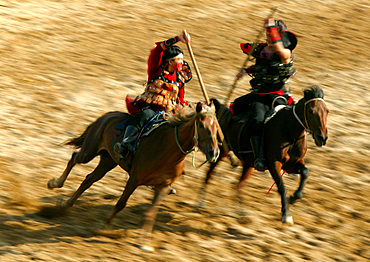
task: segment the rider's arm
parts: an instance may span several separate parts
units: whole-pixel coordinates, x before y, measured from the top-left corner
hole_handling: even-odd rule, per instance
[[[152,80],[156,75],[161,65],[162,59],[162,55],[163,51],[167,49],[170,46],[178,42],[179,41],[185,42],[185,39],[182,33],[179,35],[174,37],[166,40],[165,41],[157,42],[155,48],[151,50],[151,52],[148,59],[148,82]],[[187,36],[187,40],[190,41],[190,37],[188,33]]]
[[[266,19],[265,22],[264,26],[266,29],[266,33],[268,42],[273,51],[277,54],[278,54],[281,60],[284,64],[288,64],[290,62],[291,52],[290,50],[284,47],[282,40],[274,19]]]
[[[187,104],[187,101],[184,100],[184,88],[186,87],[184,87],[180,89],[178,96],[178,98],[181,104]]]

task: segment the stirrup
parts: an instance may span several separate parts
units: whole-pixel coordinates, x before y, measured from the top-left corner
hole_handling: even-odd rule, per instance
[[[120,159],[122,159],[128,156],[129,152],[129,150],[125,150],[128,151],[124,154],[123,154],[125,149],[124,148],[121,143],[117,142],[118,143],[115,143],[113,150],[119,158]]]

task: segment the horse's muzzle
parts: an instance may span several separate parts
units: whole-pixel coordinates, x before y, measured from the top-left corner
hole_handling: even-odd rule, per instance
[[[316,145],[320,147],[326,145],[326,142],[328,138],[328,135],[313,135],[314,140]]]
[[[207,160],[208,161],[212,163],[215,163],[217,160],[220,154],[220,149],[218,148],[214,149],[213,149],[207,152],[206,156]]]

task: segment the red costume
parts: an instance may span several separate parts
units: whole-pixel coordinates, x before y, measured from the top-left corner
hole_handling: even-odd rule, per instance
[[[127,105],[129,112],[134,114],[140,112],[141,109],[149,107],[155,111],[172,111],[175,105],[179,103],[183,104],[187,102],[184,99],[184,86],[191,78],[191,73],[189,65],[185,62],[182,65],[182,69],[180,66],[180,71],[175,71],[171,73],[166,70],[167,60],[171,59],[181,54],[182,56],[182,50],[178,47],[172,45],[180,40],[178,36],[161,42],[157,42],[155,48],[151,50],[148,60],[148,83],[143,93],[137,97],[135,99],[132,103]],[[126,102],[131,102],[126,99]]]

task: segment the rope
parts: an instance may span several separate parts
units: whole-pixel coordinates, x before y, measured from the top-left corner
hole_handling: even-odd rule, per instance
[[[275,181],[272,186],[270,188],[266,195],[268,195],[271,190],[275,184]],[[285,169],[281,176],[282,177],[285,173],[286,172]]]
[[[205,161],[197,167],[195,165],[195,147],[198,147],[198,142],[199,142],[212,138],[216,138],[216,135],[211,135],[204,137],[199,138],[198,130],[198,126],[196,122],[195,124],[195,128],[194,139],[195,144],[191,150],[185,151],[183,149],[180,144],[178,137],[178,126],[175,126],[175,139],[178,146],[181,152],[186,155],[192,152],[193,152],[192,160],[192,164],[194,168],[199,168],[204,165],[207,161],[208,160]],[[204,114],[199,114],[197,117],[197,119],[204,116],[210,116],[216,119],[217,120],[213,114],[209,114],[208,113]]]
[[[185,152],[182,148],[179,142],[178,137],[178,126],[175,126],[175,136],[176,142],[178,146],[182,153],[186,155],[194,151],[196,149],[192,148],[191,150],[186,151]]]

